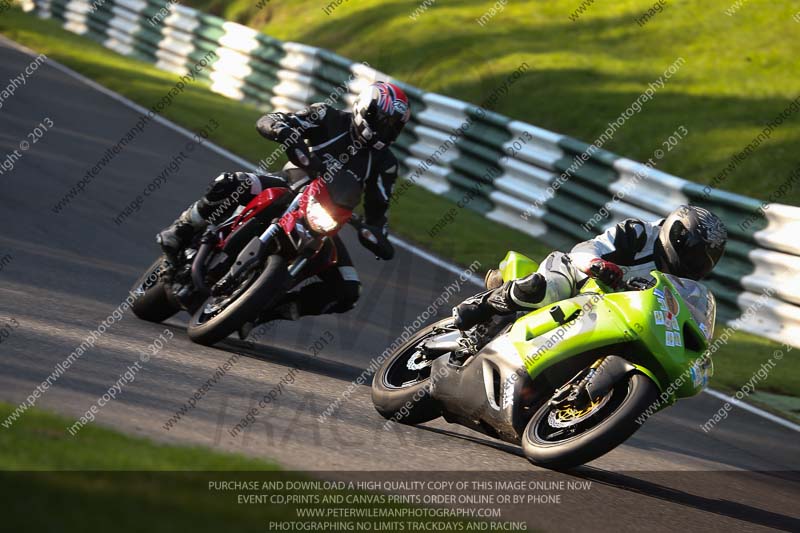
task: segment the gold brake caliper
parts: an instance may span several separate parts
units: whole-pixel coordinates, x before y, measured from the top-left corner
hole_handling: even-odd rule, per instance
[[[602,403],[602,398],[593,401],[582,409],[577,409],[570,405],[555,411],[555,415],[557,419],[563,422],[571,422],[576,419],[584,416],[590,413]]]
[[[612,395],[612,391],[604,396],[592,400],[582,408],[577,408],[570,403],[551,411],[548,417],[548,422],[551,427],[562,428],[572,426],[584,420],[593,414],[593,412],[606,404]],[[604,358],[600,358],[591,365],[590,370],[595,370],[603,363]]]

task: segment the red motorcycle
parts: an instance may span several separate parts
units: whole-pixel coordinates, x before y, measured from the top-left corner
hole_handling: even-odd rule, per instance
[[[218,226],[211,226],[179,254],[178,264],[165,268],[165,256],[159,257],[136,283],[131,291],[135,297],[132,309],[137,318],[159,323],[184,309],[192,315],[188,328],[189,338],[202,345],[214,345],[280,301],[283,295],[302,281],[337,263],[336,248],[331,238],[348,222],[360,230],[363,221],[351,212],[360,201],[362,185],[350,176],[343,176],[339,179],[305,178],[289,186],[266,189],[230,218]]]

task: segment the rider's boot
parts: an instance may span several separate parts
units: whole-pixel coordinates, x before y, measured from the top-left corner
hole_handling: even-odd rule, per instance
[[[487,301],[495,290],[489,290],[477,294],[468,298],[453,308],[454,325],[460,330],[465,331],[480,323],[485,322],[493,316],[494,312],[491,306]]]
[[[209,223],[200,213],[199,209],[204,201],[204,198],[192,204],[187,210],[186,210],[168,227],[157,234],[156,241],[161,247],[164,254],[170,263],[176,264],[178,253],[190,243],[194,235],[205,230]]]
[[[465,331],[479,324],[487,321],[496,314],[502,315],[536,307],[536,304],[543,300],[546,292],[546,280],[542,274],[534,273],[524,278],[507,282],[495,289],[483,292],[469,298],[453,308],[454,324],[459,330]]]
[[[453,313],[455,325],[461,330],[466,330],[476,325],[487,321],[496,313],[489,300],[495,292],[503,286],[502,273],[496,269],[491,269],[486,274],[484,281],[487,291],[479,293],[467,299],[453,309]]]

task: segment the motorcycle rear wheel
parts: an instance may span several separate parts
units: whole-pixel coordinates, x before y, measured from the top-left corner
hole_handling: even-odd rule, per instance
[[[416,363],[410,360],[416,355],[416,347],[423,341],[432,335],[435,329],[452,325],[453,319],[448,318],[430,325],[418,332],[397,348],[380,367],[373,378],[372,389],[372,401],[378,413],[385,418],[400,423],[412,425],[433,420],[441,416],[441,407],[437,401],[431,397],[429,390],[431,382],[429,366],[417,369],[409,368],[409,360],[412,367],[423,363]]]
[[[631,373],[617,383],[607,396],[598,401],[596,412],[589,416],[583,415],[574,427],[574,431],[565,431],[553,425],[557,408],[546,402],[536,412],[526,426],[522,439],[522,446],[526,457],[535,465],[558,470],[568,469],[591,461],[607,453],[624,442],[640,428],[638,419],[658,398],[658,388],[650,378],[640,373]],[[563,432],[563,439],[559,432]]]
[[[159,323],[171,317],[180,311],[180,307],[170,299],[167,286],[157,273],[164,263],[165,259],[163,255],[152,264],[145,271],[132,287],[131,292],[135,298],[131,307],[134,314],[140,319],[152,322]]]
[[[236,299],[216,314],[211,315],[207,314],[208,307],[216,298],[210,297],[199,307],[190,320],[188,328],[188,334],[191,340],[199,344],[211,346],[223,340],[246,323],[255,319],[264,310],[270,307],[284,294],[289,275],[285,259],[277,254],[267,257],[265,268]]]

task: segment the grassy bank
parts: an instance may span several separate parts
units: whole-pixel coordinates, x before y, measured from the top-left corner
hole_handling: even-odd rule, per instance
[[[434,238],[428,235],[428,231],[453,204],[418,187],[412,187],[391,210],[391,224],[392,231],[462,265],[466,265],[477,259],[486,268],[495,265],[509,249],[519,250],[537,259],[543,258],[551,249],[522,233],[488,220],[466,209],[460,210],[456,220]],[[93,42],[63,30],[53,20],[42,20],[14,10],[4,13],[0,22],[0,32],[13,39],[67,65],[148,108],[157,101],[174,85],[175,77],[150,65],[118,55]],[[212,93],[199,83],[189,88],[166,109],[166,117],[190,129],[197,129],[205,125],[209,117],[215,117],[221,125],[212,133],[211,140],[252,161],[258,161],[273,148],[255,133],[253,125],[259,113],[254,109]],[[778,346],[770,341],[736,332],[729,343],[718,352],[716,370],[712,386],[734,391],[741,387]],[[786,357],[783,372],[774,373],[764,384],[765,389],[775,393],[800,396],[800,364],[797,357]]]
[[[9,510],[4,516],[4,529],[8,531],[141,531],[145,528],[151,532],[237,530],[264,531],[264,514],[284,514],[279,507],[257,512],[252,508],[235,509],[219,495],[208,491],[203,476],[180,476],[142,472],[199,470],[216,471],[276,471],[276,465],[239,456],[218,454],[201,448],[158,445],[143,439],[129,437],[94,425],[87,426],[74,438],[65,431],[73,420],[32,409],[17,421],[11,429],[0,430],[0,490],[5,508]],[[0,418],[5,419],[14,409],[7,404],[0,403]]]
[[[763,365],[772,366],[768,363],[771,359],[774,364],[767,378],[762,381],[756,381],[757,389],[761,391],[800,397],[800,349],[781,346],[769,340],[754,335],[738,332],[731,336],[733,340],[718,350],[713,356],[715,367],[715,374],[711,382],[711,386],[727,393],[734,393],[750,380]],[[785,354],[778,358],[774,357],[777,349]],[[723,325],[718,325],[718,333],[723,329]]]
[[[273,531],[270,522],[332,522],[336,520],[300,517],[298,509],[418,509],[388,501],[357,501],[344,503],[324,500],[325,496],[362,496],[382,498],[375,493],[326,486],[302,473],[281,471],[275,464],[238,455],[217,453],[204,448],[162,445],[90,424],[73,438],[65,431],[73,420],[31,408],[9,429],[0,429],[0,496],[4,504],[3,531],[48,531],[75,532],[98,531],[168,533],[176,532]],[[412,531],[418,521],[411,515],[392,519],[381,531]],[[256,488],[225,488],[217,482],[257,482]],[[445,517],[433,520],[447,529],[447,524],[466,525],[461,519]],[[15,407],[0,402],[0,419],[5,419]],[[316,502],[287,500],[292,496],[319,497]],[[317,483],[300,489],[289,487],[286,482]],[[285,501],[261,501],[264,495],[285,497]],[[354,519],[363,522],[384,523],[384,519]]]
[[[187,0],[186,4],[247,24],[276,37],[328,48],[354,60],[363,61],[416,86],[478,104],[524,61],[532,67],[498,104],[498,112],[590,143],[680,56],[686,62],[637,116],[632,117],[604,148],[643,162],[682,124],[689,132],[688,138],[658,163],[661,170],[700,183],[709,183],[790,101],[800,96],[800,79],[796,66],[798,23],[793,18],[799,6],[787,0],[768,2],[743,2],[740,9],[728,16],[733,0],[668,0],[661,11],[642,23],[641,16],[656,3],[651,0],[630,0],[591,3],[584,12],[575,14],[581,0],[517,0],[492,13],[493,1],[441,0],[423,3],[380,0],[347,1],[330,10],[327,1],[269,2],[261,9],[251,0]],[[764,200],[798,165],[796,145],[800,142],[800,114],[795,113],[725,179],[719,187]],[[800,205],[800,187],[796,186],[780,202]]]
[[[191,470],[224,471],[235,470],[248,471],[279,470],[276,465],[242,456],[216,453],[203,448],[160,445],[145,439],[134,438],[91,424],[85,427],[73,437],[66,430],[75,420],[54,415],[35,409],[30,409],[14,423],[10,429],[3,428],[0,432],[0,470],[18,470],[22,471],[79,470],[172,471]],[[0,402],[0,419],[5,420],[16,407]]]

